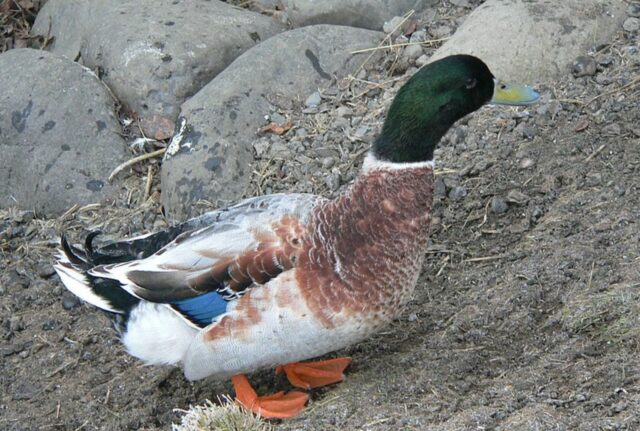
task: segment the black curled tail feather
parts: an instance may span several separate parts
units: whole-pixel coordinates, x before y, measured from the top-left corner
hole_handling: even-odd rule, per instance
[[[109,243],[95,247],[93,242],[102,232],[93,230],[85,239],[83,248],[71,245],[63,234],[61,238],[61,248],[68,262],[59,261],[57,265],[60,270],[78,275],[90,293],[100,298],[94,305],[122,315],[125,322],[131,309],[141,301],[123,289],[119,281],[105,277],[98,277],[91,275],[91,269],[97,266],[122,263],[146,258],[155,253],[183,233],[204,227],[210,222],[210,216],[205,215],[200,217],[172,227],[166,230],[151,234]],[[108,308],[100,305],[100,300],[105,301],[109,304]]]
[[[102,264],[115,263],[131,260],[121,257],[114,259],[110,256],[95,251],[92,244],[95,237],[99,235],[100,231],[90,232],[85,241],[84,250],[69,243],[65,236],[61,235],[61,249],[67,261],[61,258],[55,266],[63,282],[70,291],[86,301],[109,312],[120,314],[120,318],[115,323],[126,321],[131,310],[138,304],[140,300],[123,289],[120,282],[114,279],[92,276],[89,271],[94,267]]]
[[[113,243],[107,245],[96,250],[93,244],[95,238],[103,233],[100,231],[92,231],[86,236],[84,247],[84,251],[81,252],[84,256],[86,260],[94,266],[126,262],[140,258],[133,253],[132,253],[126,241]]]
[[[81,251],[81,255],[91,262],[94,266],[125,262],[147,258],[152,255],[184,233],[200,227],[202,227],[196,222],[192,221],[183,223],[155,233],[108,243],[96,249],[93,244],[94,239],[102,233],[98,231],[91,232],[87,237],[85,241],[85,250]]]
[[[86,254],[81,250],[70,244],[66,238],[66,237],[63,233],[61,236],[61,244],[62,250],[67,258],[72,264],[80,267],[84,269],[88,269],[87,266],[91,267],[90,262],[88,262]]]

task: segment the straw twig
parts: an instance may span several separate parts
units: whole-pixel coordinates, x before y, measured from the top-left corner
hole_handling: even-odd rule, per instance
[[[137,163],[154,157],[162,156],[166,152],[167,148],[164,148],[148,153],[143,154],[127,161],[116,167],[113,171],[109,176],[108,181],[111,182],[116,175],[124,169]]]

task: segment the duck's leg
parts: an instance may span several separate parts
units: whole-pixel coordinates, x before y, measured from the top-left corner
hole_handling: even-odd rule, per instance
[[[347,357],[342,357],[323,361],[309,362],[296,362],[280,366],[276,369],[276,373],[285,372],[288,379],[292,385],[303,389],[307,389],[315,388],[343,381],[344,377],[343,370],[351,363],[351,358]]]
[[[240,374],[232,377],[232,381],[236,394],[236,400],[247,409],[265,418],[271,418],[284,419],[294,417],[302,411],[308,399],[308,395],[298,391],[291,391],[285,394],[283,390],[272,395],[258,397],[255,391],[244,374]]]

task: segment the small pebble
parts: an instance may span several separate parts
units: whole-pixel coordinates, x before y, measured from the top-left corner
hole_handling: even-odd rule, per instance
[[[628,6],[627,10],[627,14],[632,17],[640,17],[640,3],[633,3]]]
[[[464,187],[460,186],[456,186],[449,191],[448,197],[453,201],[460,201],[465,198],[467,194],[467,190]]]
[[[29,400],[36,395],[36,390],[32,384],[25,382],[23,382],[18,384],[14,391],[12,395],[13,400],[18,401],[22,401]]]
[[[529,230],[530,226],[530,222],[528,219],[524,219],[520,222],[509,225],[508,231],[511,233],[516,234],[520,234],[525,232]]]
[[[416,313],[412,313],[408,316],[408,320],[409,322],[413,322],[419,319]]]
[[[614,190],[617,195],[621,197],[625,195],[626,191],[625,187],[621,185],[615,185],[614,188]]]
[[[453,128],[449,134],[450,142],[454,145],[460,145],[464,143],[467,136],[466,128],[462,126],[458,126],[458,127]]]
[[[433,36],[437,38],[442,38],[450,36],[453,33],[452,28],[446,25],[442,25],[437,27],[431,31],[430,31]]]
[[[353,116],[353,110],[345,106],[341,106],[336,109],[335,113],[337,117],[345,118],[349,118]]]
[[[28,224],[26,228],[24,234],[25,237],[30,237],[36,233],[38,229],[34,224]]]
[[[326,170],[327,170],[333,167],[334,166],[336,161],[334,157],[326,157],[322,159],[322,163],[321,164],[323,169]]]
[[[359,126],[356,130],[354,134],[358,137],[362,137],[366,136],[369,131],[369,127],[364,125],[363,126]]]
[[[377,87],[369,89],[366,94],[368,98],[373,98],[379,95],[382,90],[378,87]],[[406,70],[407,65],[409,64],[405,61],[402,61],[402,57],[398,63],[404,63],[402,70]]]
[[[572,74],[576,77],[588,76],[592,76],[596,74],[597,68],[596,62],[592,57],[588,56],[578,56],[574,61],[571,68]]]
[[[613,406],[613,410],[615,413],[619,413],[627,409],[628,405],[624,402],[619,402],[621,403],[618,403]]]
[[[614,61],[613,57],[611,56],[606,56],[599,58],[597,61],[598,64],[604,67],[607,67],[612,65]]]
[[[541,116],[545,116],[549,111],[549,105],[547,104],[540,104],[536,109],[536,113]]]
[[[15,215],[14,219],[16,222],[21,224],[24,223],[30,222],[34,217],[34,213],[30,211],[20,211],[19,213]]]
[[[628,32],[637,32],[640,28],[640,19],[635,17],[630,17],[625,20],[623,24],[623,29]]]
[[[277,112],[272,112],[268,115],[265,115],[266,124],[267,123],[273,122],[274,123],[281,124],[286,122],[286,118],[284,116]]]
[[[427,55],[423,54],[415,60],[415,64],[417,67],[421,67],[427,64],[429,59],[429,58]]]
[[[621,126],[616,123],[611,123],[613,124],[606,125],[602,130],[603,134],[610,135],[620,135],[621,133]]]
[[[42,329],[46,331],[50,331],[56,329],[59,323],[57,320],[53,319],[49,319],[42,325]]]
[[[445,177],[441,177],[447,189],[452,189],[459,185],[459,179],[453,176],[443,176]]]
[[[532,217],[534,220],[538,220],[544,213],[544,212],[541,207],[536,206],[533,210],[532,213]]]
[[[321,146],[323,147],[318,147],[315,149],[315,153],[320,157],[339,157],[339,154],[335,148]]]
[[[440,177],[436,177],[436,179],[434,183],[434,192],[435,196],[445,196],[446,194],[446,186],[444,180]]]
[[[25,327],[22,317],[18,316],[13,316],[9,318],[9,330],[13,332],[22,331]]]
[[[594,225],[592,225],[593,230],[596,232],[605,232],[611,230],[612,226],[611,222],[607,220],[606,220],[599,222]]]
[[[291,158],[291,152],[288,146],[280,139],[274,139],[274,141],[271,145],[268,152],[271,157],[276,158],[281,158],[287,160]]]
[[[405,47],[403,55],[410,60],[414,60],[418,58],[423,55],[423,51],[421,46],[417,44],[415,45],[410,45]]]
[[[532,159],[528,158],[523,158],[520,162],[519,164],[519,168],[522,169],[527,169],[531,168],[535,166],[535,161]]]
[[[333,125],[332,123],[333,128],[337,129],[338,130],[343,130],[349,127],[350,123],[348,118],[344,117],[336,116],[333,120]]]
[[[335,191],[340,187],[341,181],[341,177],[339,171],[336,170],[331,173],[325,180],[326,184],[330,191],[334,192]]]
[[[53,267],[50,263],[46,262],[39,262],[36,267],[36,271],[39,277],[46,279],[47,279],[54,275],[55,271]]]
[[[383,29],[384,33],[390,33],[403,22],[404,18],[402,17],[396,16],[391,19],[383,24]],[[401,28],[398,29],[401,30]]]
[[[422,30],[418,30],[411,34],[410,39],[410,43],[418,43],[423,42],[428,39],[427,38],[427,33],[425,29],[420,29]]]
[[[493,160],[483,158],[477,161],[474,166],[473,171],[477,171],[478,174],[485,171],[490,168],[494,164]]]
[[[524,138],[528,140],[532,140],[535,136],[535,133],[533,129],[527,125],[523,124],[519,129],[520,132]]]
[[[586,181],[586,185],[592,187],[600,185],[602,182],[602,176],[600,172],[592,172],[587,175],[585,179]]]
[[[16,287],[26,289],[30,287],[31,283],[30,279],[23,277],[18,276],[13,280],[15,284],[13,285],[16,286]]]
[[[74,295],[70,293],[64,293],[63,296],[62,304],[64,309],[66,310],[70,310],[80,305],[80,301],[79,298]]]
[[[552,117],[554,117],[558,114],[563,110],[563,105],[559,101],[555,100],[549,102],[548,107],[549,105],[549,111]],[[569,105],[572,106],[574,105]]]
[[[83,340],[83,344],[85,345],[96,344],[99,340],[97,336],[96,335],[92,335],[87,337]]]
[[[505,213],[508,209],[508,205],[506,201],[501,197],[498,196],[494,196],[491,201],[490,207],[492,212],[495,214],[501,214]]]
[[[305,102],[305,106],[309,108],[314,108],[318,106],[321,102],[321,97],[320,93],[316,91],[316,92],[312,93],[306,100]]]
[[[523,193],[517,190],[510,190],[506,196],[506,200],[508,203],[512,203],[518,205],[523,205],[527,203],[529,199],[529,197]]]
[[[21,237],[24,233],[24,227],[20,226],[13,225],[6,228],[2,233],[2,237],[9,239]]]

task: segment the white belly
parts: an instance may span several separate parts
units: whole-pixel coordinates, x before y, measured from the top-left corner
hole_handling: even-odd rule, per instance
[[[359,317],[339,315],[332,316],[332,327],[317,320],[298,292],[292,275],[284,274],[277,279],[278,286],[269,285],[252,289],[247,295],[240,300],[238,306],[225,315],[220,321],[200,331],[189,347],[184,360],[185,377],[192,380],[208,377],[225,378],[233,375],[311,358],[342,348],[361,340],[376,329],[361,323]],[[246,318],[247,307],[254,309],[260,321],[251,322]],[[208,339],[208,331],[216,332],[214,339]]]

